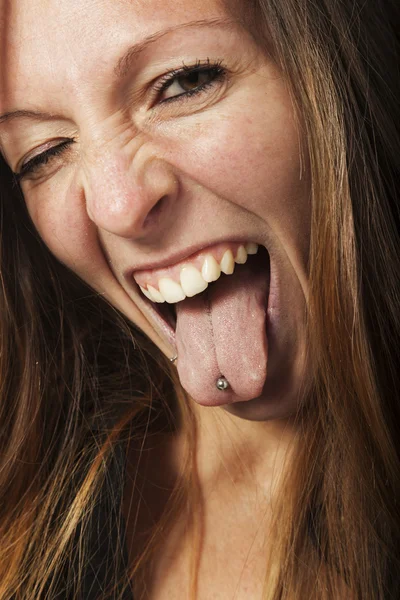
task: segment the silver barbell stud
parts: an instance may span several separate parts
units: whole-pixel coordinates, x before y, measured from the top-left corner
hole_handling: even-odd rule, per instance
[[[226,378],[222,376],[216,381],[216,386],[218,390],[222,391],[226,391],[230,386],[230,385]]]

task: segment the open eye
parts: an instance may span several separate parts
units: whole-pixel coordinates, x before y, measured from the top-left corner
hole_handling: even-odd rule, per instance
[[[163,77],[156,87],[161,103],[171,102],[183,97],[186,98],[202,92],[224,79],[227,73],[221,62],[215,63],[208,62],[205,64],[198,63],[192,66],[185,66],[178,70],[169,73]]]

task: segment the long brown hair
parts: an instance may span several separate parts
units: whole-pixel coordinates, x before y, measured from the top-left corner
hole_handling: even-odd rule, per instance
[[[310,358],[314,369],[313,389],[299,418],[301,432],[275,517],[273,557],[266,557],[266,600],[355,598],[361,600],[399,598],[400,584],[395,578],[400,568],[400,451],[400,364],[399,255],[400,207],[397,184],[400,169],[399,114],[399,9],[394,0],[246,0],[237,2],[236,15],[283,70],[306,138],[311,172],[313,209],[309,271],[308,329]],[[7,166],[1,162],[0,304],[0,598],[53,598],[54,590],[65,589],[64,598],[85,598],[80,586],[88,549],[88,533],[109,465],[130,423],[136,435],[143,438],[151,420],[176,396],[184,398],[176,380],[173,389],[162,357],[120,314],[52,257],[36,234]],[[181,401],[175,404],[184,428],[194,427]],[[118,598],[123,594],[118,586],[105,597]],[[114,563],[115,584],[120,571]]]
[[[398,42],[399,8],[391,1],[350,2],[295,0],[255,0],[248,4],[251,29],[280,65],[287,79],[307,142],[311,171],[313,209],[309,273],[310,289],[308,312],[310,352],[315,369],[314,390],[303,426],[303,434],[293,470],[292,477],[278,518],[279,534],[273,551],[278,566],[274,583],[269,578],[267,598],[344,598],[343,584],[352,598],[396,598],[400,592],[393,580],[399,568],[400,514],[399,416],[400,267],[399,256],[400,209],[398,187],[400,139],[399,132],[399,49]]]

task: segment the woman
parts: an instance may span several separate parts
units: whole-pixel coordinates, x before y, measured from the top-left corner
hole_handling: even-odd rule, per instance
[[[396,1],[218,0],[170,2],[2,0],[0,119],[2,221],[1,244],[1,598],[143,598],[386,599],[399,597],[399,483],[399,203],[395,180],[399,165],[398,106],[398,7]]]

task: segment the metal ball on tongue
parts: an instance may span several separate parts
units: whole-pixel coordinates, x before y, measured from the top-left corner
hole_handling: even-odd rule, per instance
[[[222,376],[216,380],[216,388],[221,391],[226,391],[230,386],[229,382],[228,381],[225,377]],[[170,362],[174,364],[177,360],[178,359],[178,355],[176,355],[171,358],[170,357]]]
[[[221,376],[221,377],[217,379],[216,384],[217,389],[221,391],[226,391],[230,386],[228,381],[225,377]]]

